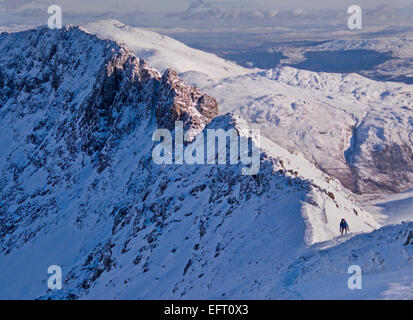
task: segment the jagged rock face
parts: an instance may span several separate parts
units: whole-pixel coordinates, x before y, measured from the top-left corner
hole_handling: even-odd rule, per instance
[[[283,267],[283,258],[293,256],[310,243],[328,239],[337,233],[335,222],[345,215],[355,231],[367,231],[375,227],[373,219],[348,198],[346,193],[336,181],[329,179],[302,159],[296,162],[296,157],[275,145],[261,155],[261,171],[253,176],[243,176],[238,165],[156,165],[150,156],[153,148],[152,133],[159,127],[170,128],[175,120],[183,120],[188,130],[201,131],[205,127],[213,129],[239,129],[241,124],[231,115],[212,118],[218,112],[215,99],[184,83],[170,70],[162,76],[144,61],[133,56],[129,50],[114,42],[101,40],[73,26],[60,30],[41,29],[15,34],[0,34],[2,80],[0,118],[2,129],[0,137],[0,281],[0,298],[73,298],[84,297],[107,298],[213,297],[221,296],[221,285],[224,280],[228,294],[240,297],[260,297],[265,293],[259,285],[249,291],[254,280],[268,284],[273,277],[274,266]],[[60,264],[64,270],[64,290],[57,292],[48,291],[45,282],[47,265]],[[22,273],[16,273],[13,267],[22,261],[26,262]],[[258,281],[255,276],[257,267],[260,271]]]
[[[1,82],[0,95],[1,106],[21,110],[21,115],[47,109],[52,105],[60,115],[69,111],[73,121],[71,128],[61,128],[59,136],[70,136],[71,144],[77,139],[78,145],[71,148],[78,148],[90,155],[98,152],[98,164],[100,172],[106,167],[108,159],[108,151],[120,136],[133,131],[143,121],[147,121],[155,114],[157,124],[163,128],[173,129],[174,121],[184,120],[185,128],[200,131],[219,112],[216,100],[182,81],[173,70],[168,70],[163,76],[156,70],[150,67],[147,62],[134,56],[129,49],[110,41],[102,41],[76,27],[67,27],[63,30],[53,32],[46,28],[22,33],[16,36],[25,40],[20,43],[28,46],[23,48],[13,43],[14,35],[5,34],[1,35],[1,46],[4,53],[1,61],[0,78]],[[78,42],[73,42],[72,38],[80,38]],[[29,138],[36,140],[35,134]]]
[[[173,130],[175,121],[179,120],[184,122],[184,126],[187,130],[191,127],[198,131],[202,130],[206,123],[218,115],[218,104],[215,98],[205,94],[196,88],[190,86],[182,81],[174,71],[170,69],[166,71],[161,80],[159,95],[159,102],[156,109],[157,122],[159,127]],[[171,101],[173,101],[171,107]]]
[[[71,168],[80,162],[83,167],[89,158],[93,167],[100,173],[108,167],[116,155],[116,146],[128,135],[134,132],[137,127],[157,123],[170,127],[171,123],[160,118],[163,114],[154,115],[159,108],[169,115],[179,106],[180,114],[171,120],[184,120],[188,127],[199,130],[212,118],[206,109],[211,108],[213,115],[217,112],[216,100],[183,83],[171,70],[164,77],[144,61],[136,57],[126,48],[114,42],[101,40],[77,27],[66,27],[61,30],[51,30],[44,28],[13,34],[0,34],[0,47],[3,53],[0,59],[0,117],[4,131],[1,170],[2,199],[12,200],[21,198],[22,204],[28,196],[24,191],[18,191],[24,181],[25,170],[30,166],[46,173],[45,181],[32,196],[49,192],[49,187],[60,183],[61,172],[65,171],[65,181],[77,183]],[[30,215],[32,210],[48,212],[55,207],[53,199],[49,205],[28,202],[16,210]],[[23,220],[11,213],[2,216],[3,225],[1,235],[7,234],[16,228],[14,222]],[[6,213],[8,205],[1,208]],[[13,141],[18,144],[13,150]],[[174,87],[168,87],[173,81]],[[16,158],[23,158],[19,163]],[[151,131],[145,134],[150,137]]]
[[[105,168],[109,159],[108,153],[122,136],[129,134],[138,126],[151,119],[159,96],[158,88],[161,77],[158,71],[148,66],[147,62],[134,56],[124,47],[117,52],[111,55],[99,71],[91,93],[82,105],[81,128],[82,150],[91,156],[94,152],[99,152],[99,172]]]

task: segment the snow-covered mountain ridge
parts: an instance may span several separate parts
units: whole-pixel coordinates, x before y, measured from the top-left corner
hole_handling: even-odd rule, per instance
[[[358,206],[339,182],[323,173],[301,156],[292,154],[263,136],[260,172],[253,176],[243,176],[238,165],[155,165],[150,157],[153,148],[152,133],[158,128],[171,128],[175,120],[184,121],[185,129],[200,132],[204,129],[236,129],[240,135],[247,124],[235,114],[218,116],[217,104],[214,98],[183,82],[173,70],[167,70],[163,75],[116,42],[99,39],[79,28],[69,26],[59,31],[43,28],[17,33],[0,35],[0,47],[5,54],[1,57],[0,121],[2,126],[0,160],[1,209],[0,214],[0,298],[166,298],[261,297],[271,289],[259,283],[271,283],[275,271],[314,243],[330,240],[338,235],[337,225],[342,217],[346,217],[354,232],[366,232],[378,227],[372,216]],[[63,291],[51,291],[46,287],[47,267],[53,264],[61,265],[64,275]]]
[[[286,67],[270,70],[255,70],[243,68],[210,54],[207,59],[200,52],[180,44],[168,37],[158,35],[152,38],[151,32],[137,28],[128,27],[117,21],[105,20],[83,26],[89,31],[98,35],[102,38],[109,37],[114,40],[122,41],[138,55],[144,54],[149,63],[163,69],[180,65],[178,71],[183,79],[201,88],[219,101],[221,114],[232,112],[239,115],[261,131],[269,139],[293,152],[299,151],[305,155],[307,159],[329,174],[337,178],[348,188],[359,193],[383,193],[400,192],[413,188],[413,105],[412,98],[413,86],[396,82],[384,82],[371,80],[354,73],[346,74],[315,72]],[[385,51],[390,47],[401,57],[408,53],[412,42],[406,38],[399,41],[391,40],[348,41],[340,40],[327,42],[319,45],[321,50],[345,50],[368,49]],[[187,63],[188,56],[196,63],[196,67]],[[222,72],[207,72],[219,68]],[[162,46],[162,40],[169,45]],[[393,63],[394,59],[387,63]]]
[[[284,298],[303,299],[398,299],[403,300],[412,299],[413,267],[413,222],[405,223],[393,226],[387,226],[368,234],[359,235],[340,244],[341,239],[318,244],[302,255],[287,267],[278,280],[287,287]],[[345,285],[348,279],[347,268],[351,265],[361,266],[362,274],[362,290],[349,290]]]
[[[126,44],[136,55],[149,61],[151,65],[162,72],[169,68],[171,68],[180,74],[190,73],[195,73],[204,80],[213,79],[217,79],[249,73],[255,71],[250,69],[244,68],[230,61],[219,58],[213,54],[191,48],[180,42],[170,37],[146,30],[130,27],[116,20],[100,20],[83,26],[84,29],[94,34],[103,39],[110,39]]]

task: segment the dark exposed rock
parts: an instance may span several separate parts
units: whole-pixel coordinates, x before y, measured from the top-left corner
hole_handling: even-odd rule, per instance
[[[180,79],[175,71],[168,69],[164,74],[161,80],[160,84],[158,104],[156,108],[156,114],[158,126],[162,128],[173,130],[176,121],[183,121],[186,129],[190,127],[197,129],[202,129],[209,122],[218,115],[218,104],[215,98],[202,93],[200,90],[185,83]]]

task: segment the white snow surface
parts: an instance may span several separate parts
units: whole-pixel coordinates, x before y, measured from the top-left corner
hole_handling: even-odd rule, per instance
[[[230,61],[220,58],[213,54],[191,48],[173,38],[143,29],[130,27],[116,20],[100,20],[83,26],[83,28],[90,32],[95,34],[104,39],[109,39],[124,43],[139,57],[148,60],[152,66],[162,72],[169,68],[173,69],[180,74],[188,73],[190,74],[195,73],[198,78],[208,79],[216,79],[250,73],[252,70],[240,66]]]

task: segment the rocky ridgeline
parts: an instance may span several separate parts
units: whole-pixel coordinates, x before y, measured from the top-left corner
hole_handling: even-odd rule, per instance
[[[262,297],[266,291],[257,283],[271,283],[275,268],[280,268],[308,244],[333,237],[338,233],[335,221],[345,215],[355,232],[368,231],[375,227],[373,218],[355,204],[338,182],[327,177],[305,160],[267,142],[268,150],[261,152],[261,168],[257,175],[242,175],[239,165],[156,165],[151,158],[154,143],[150,137],[157,128],[172,128],[176,120],[182,120],[186,129],[196,133],[206,128],[227,130],[245,127],[241,120],[231,115],[217,116],[217,103],[215,99],[182,82],[174,71],[169,70],[163,75],[135,56],[124,46],[112,41],[102,40],[76,27],[66,27],[61,30],[38,29],[14,34],[0,34],[0,121],[2,126],[0,156],[0,284],[0,297],[37,298],[105,298],[216,297],[222,295],[222,283],[229,295],[243,297]],[[45,281],[47,266],[53,264],[61,265],[64,273],[63,291],[48,291]],[[14,266],[19,266],[23,272],[17,273]]]
[[[170,69],[163,76],[144,61],[134,56],[132,52],[122,45],[112,41],[101,40],[78,27],[67,26],[61,30],[51,30],[44,28],[12,34],[5,33],[0,35],[0,48],[4,54],[0,58],[0,117],[4,131],[4,138],[10,147],[4,149],[1,171],[2,198],[7,202],[2,208],[3,212],[7,212],[9,203],[17,199],[21,205],[11,213],[3,213],[0,222],[0,234],[5,235],[17,230],[16,221],[23,221],[22,216],[33,215],[33,211],[48,213],[55,204],[54,200],[47,205],[36,203],[35,208],[23,200],[33,198],[38,194],[48,194],[53,192],[50,188],[62,182],[60,176],[65,175],[64,180],[76,184],[71,168],[80,158],[82,167],[87,156],[99,174],[106,169],[116,155],[116,149],[120,141],[142,125],[154,123],[166,128],[171,128],[176,120],[184,121],[186,129],[200,131],[218,112],[217,102],[214,98],[204,94],[196,88],[186,84]],[[30,197],[21,187],[28,169],[45,171],[46,180]],[[21,164],[15,159],[21,156],[25,159]],[[150,139],[152,132],[148,131],[144,134]],[[16,142],[18,147],[14,149],[12,141]]]

